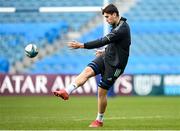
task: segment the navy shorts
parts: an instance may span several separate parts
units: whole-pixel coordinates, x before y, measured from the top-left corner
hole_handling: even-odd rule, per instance
[[[104,89],[109,90],[112,86],[117,78],[122,74],[124,70],[122,69],[111,66],[109,63],[105,62],[104,58],[103,54],[102,56],[97,57],[90,63],[87,65],[93,69],[96,75],[101,74],[101,78],[102,77],[98,85],[100,87]]]

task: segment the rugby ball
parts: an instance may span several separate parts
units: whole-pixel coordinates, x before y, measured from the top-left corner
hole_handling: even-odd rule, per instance
[[[33,57],[37,56],[38,53],[38,49],[36,45],[34,44],[28,44],[27,46],[26,44],[25,51],[26,56],[30,57],[28,58],[33,58]]]

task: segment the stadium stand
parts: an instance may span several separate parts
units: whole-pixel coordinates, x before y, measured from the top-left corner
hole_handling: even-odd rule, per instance
[[[54,54],[38,61],[34,63],[31,67],[26,69],[25,72],[32,73],[41,73],[43,72],[47,74],[51,73],[56,74],[77,74],[80,72],[81,72],[85,65],[87,65],[90,60],[94,57],[92,51],[86,52],[88,51],[83,51],[83,50],[75,52],[73,51],[66,51],[69,49],[64,48],[59,50]]]
[[[45,73],[51,73],[58,74],[56,73],[65,74],[77,74],[82,71],[85,66],[94,58],[95,58],[95,54],[94,56],[95,51],[93,50],[70,50],[66,47],[64,47],[56,52],[56,53],[41,60],[33,64],[31,68],[27,68],[24,72],[31,73],[41,73],[45,71],[47,72]],[[82,42],[92,40],[98,38],[103,35],[103,25],[99,25],[98,27],[84,34],[77,40]]]
[[[86,0],[81,0],[77,2],[76,0],[66,1],[68,0],[50,0],[52,1],[44,0],[37,0],[39,1],[33,0],[27,0],[29,1],[23,0],[2,0],[0,4],[0,7],[15,7],[17,11],[16,13],[2,13],[0,14],[0,18],[4,18],[2,19],[0,19],[0,23],[4,23],[11,22],[9,23],[27,22],[55,22],[64,21],[64,22],[69,24],[69,28],[76,31],[84,24],[94,17],[94,13],[83,12],[75,13],[76,14],[70,13],[38,13],[39,7],[55,7],[78,6],[101,6],[102,4],[102,0],[97,0],[90,2],[92,1]],[[76,22],[73,21],[76,20]]]
[[[9,62],[6,58],[2,57],[0,57],[0,71],[1,73],[5,73],[9,71]],[[1,53],[1,52],[0,51],[0,53]]]
[[[60,23],[15,23],[17,24],[12,23],[4,24],[0,24],[1,44],[3,50],[1,50],[1,56],[3,56],[6,58],[8,58],[10,64],[12,65],[17,61],[19,61],[23,59],[24,55],[24,48],[27,43],[34,42],[34,43],[38,43],[38,47],[43,48],[43,45],[44,47],[46,43],[52,43],[54,39],[57,39],[62,36],[58,35],[66,31],[68,27],[67,24],[63,22],[58,22]],[[46,41],[48,42],[43,42]]]
[[[179,54],[180,45],[178,44],[180,40],[180,25],[179,23],[180,19],[179,14],[180,10],[179,5],[180,5],[180,1],[174,0],[168,1],[170,0],[153,0],[149,1],[143,0],[139,0],[136,5],[123,15],[127,18],[129,23],[131,27],[132,35],[132,41],[130,57],[128,65],[124,73],[131,74],[163,74],[180,73],[180,52]],[[31,20],[36,20],[32,23],[42,21],[47,23],[51,21],[53,23],[59,22],[61,20],[67,24],[66,33],[70,30],[77,31],[81,31],[82,25],[84,25],[90,21],[92,21],[96,14],[90,13],[79,13],[75,14],[69,13],[59,13],[49,14],[47,13],[41,14],[32,11],[41,6],[71,6],[72,2],[74,6],[92,6],[90,5],[101,6],[103,1],[93,1],[86,0],[78,2],[62,0],[54,0],[46,2],[31,0],[25,2],[22,0],[15,0],[16,2],[9,1],[3,0],[5,1],[0,3],[0,6],[13,6],[17,7],[19,9],[26,6],[31,5],[31,15],[33,19],[28,18],[22,20],[22,23],[32,22]],[[27,73],[53,73],[72,74],[76,74],[80,72],[85,66],[94,56],[92,51],[83,50],[77,51],[70,51],[65,47],[58,50],[52,54],[46,57],[39,60],[23,71]],[[92,40],[98,38],[103,35],[103,25],[101,24],[82,34],[80,38],[76,39],[82,42]],[[19,18],[24,18],[27,14],[27,12],[18,12],[14,14],[0,14],[0,17],[5,19],[0,19],[1,24],[6,24],[8,20],[11,23],[16,22],[20,22]],[[18,36],[9,35],[12,40],[13,39],[20,37],[19,40],[13,40],[12,44],[17,42],[18,44],[21,39],[26,39],[26,35],[25,34]],[[2,43],[7,42],[6,37],[3,32],[1,42]],[[1,53],[2,58],[7,58],[7,56],[2,55],[7,51],[5,51]],[[10,59],[12,57],[8,57],[8,60],[6,63],[12,63]],[[4,49],[9,47],[8,46],[2,44]],[[52,40],[54,39],[49,39],[49,43],[53,43]],[[77,17],[79,21],[75,22],[74,21]],[[46,33],[45,38],[48,38],[48,33]],[[5,69],[2,71],[7,72],[8,68]],[[23,2],[25,5],[22,6]],[[17,3],[14,5],[12,3]]]
[[[1,0],[0,6],[3,7],[15,7],[19,9],[38,9],[40,7],[48,7],[53,6],[51,7],[66,6],[102,6],[102,2],[104,1],[100,0],[96,0],[92,1],[86,0],[79,0],[77,3],[77,0],[73,0],[69,1],[65,0],[38,0],[39,1],[35,0],[27,0],[29,1],[23,0]]]
[[[47,1],[49,0],[38,0],[40,1],[31,0],[27,1],[23,0],[11,0],[7,1],[5,0],[0,1],[0,7],[16,7],[16,13],[0,13],[0,34],[1,38],[0,41],[2,48],[0,56],[4,58],[9,62],[9,66],[13,66],[16,61],[21,61],[24,56],[24,48],[28,43],[33,42],[37,44],[39,48],[43,48],[47,44],[53,44],[55,39],[61,39],[61,35],[66,34],[68,30],[78,31],[82,25],[85,25],[93,16],[94,18],[94,13],[74,13],[76,14],[68,13],[39,13],[38,11],[39,7],[46,7],[51,6],[49,7],[63,6],[61,7],[68,6],[87,6],[98,5],[102,4],[102,1],[98,1],[90,2],[86,0],[75,2],[75,0],[70,1],[62,0],[61,1],[57,0]],[[9,70],[2,68],[2,71],[9,72]],[[16,53],[16,55],[13,54]]]
[[[150,74],[163,74],[180,73],[180,55],[179,51],[180,47],[178,43],[180,39],[180,23],[179,25],[180,18],[178,17],[178,13],[180,10],[179,6],[180,1],[173,0],[169,1],[167,0],[160,0],[156,1],[156,0],[147,1],[139,1],[135,7],[125,14],[124,14],[129,20],[132,32],[132,39],[131,54],[128,66],[127,65],[126,73],[135,74],[143,74],[141,73]]]

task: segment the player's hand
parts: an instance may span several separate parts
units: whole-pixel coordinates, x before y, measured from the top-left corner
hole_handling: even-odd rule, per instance
[[[97,57],[103,55],[104,54],[104,50],[97,50],[96,48],[95,53],[95,54]]]
[[[68,42],[68,47],[72,49],[84,48],[84,44],[81,43],[76,41],[70,41],[72,42]]]

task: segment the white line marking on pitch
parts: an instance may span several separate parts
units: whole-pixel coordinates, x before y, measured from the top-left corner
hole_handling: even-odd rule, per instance
[[[119,120],[123,119],[121,120],[126,119],[150,119],[159,118],[160,119],[165,118],[169,118],[171,117],[163,116],[135,116],[133,117],[106,117],[103,119],[108,120]],[[74,118],[75,121],[81,121],[85,120],[89,120],[91,119],[84,118],[80,119],[82,118]]]

